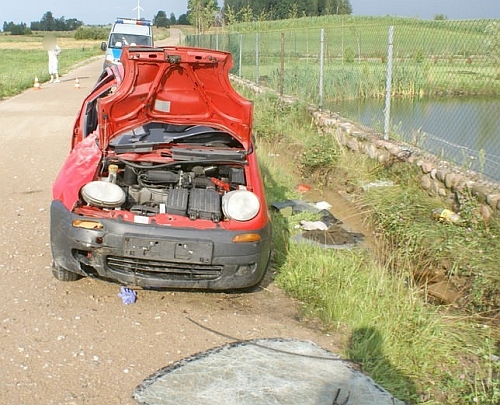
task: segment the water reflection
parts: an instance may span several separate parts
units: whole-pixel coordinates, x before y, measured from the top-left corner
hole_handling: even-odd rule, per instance
[[[462,167],[474,170],[495,181],[500,181],[500,100],[494,99],[482,100],[478,99],[457,98],[433,100],[424,99],[412,101],[408,100],[391,100],[391,120],[390,137],[394,137],[416,145],[436,155],[453,162]],[[384,100],[344,101],[327,108],[353,120],[382,132],[384,120],[383,114]]]

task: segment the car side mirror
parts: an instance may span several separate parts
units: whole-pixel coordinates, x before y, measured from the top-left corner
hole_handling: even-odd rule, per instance
[[[101,42],[101,46],[100,47],[102,51],[106,51],[107,47],[107,46],[106,42]]]

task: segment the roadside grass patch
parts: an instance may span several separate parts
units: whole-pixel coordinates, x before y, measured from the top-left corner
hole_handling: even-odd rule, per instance
[[[328,251],[305,245],[290,244],[286,260],[280,268],[275,282],[303,303],[303,316],[320,318],[327,327],[346,330],[344,356],[362,365],[362,369],[398,398],[416,403],[422,394],[433,389],[431,383],[439,383],[441,366],[450,367],[448,363],[459,355],[458,347],[464,347],[465,325],[459,325],[458,321],[450,322],[439,314],[436,309],[427,307],[420,297],[418,289],[409,288],[403,277],[396,277],[387,270],[377,265],[368,252],[347,249]]]
[[[496,290],[494,276],[498,267],[498,227],[490,220],[488,233],[477,215],[477,209],[471,199],[464,217],[467,226],[458,226],[437,221],[432,216],[433,209],[442,207],[445,202],[425,196],[419,189],[414,170],[397,163],[388,167],[346,150],[333,142],[325,148],[331,156],[315,167],[315,155],[321,161],[320,152],[313,150],[324,140],[308,118],[303,119],[302,107],[281,109],[281,104],[267,95],[246,94],[255,102],[255,126],[259,153],[268,202],[301,198],[296,186],[305,179],[315,178],[317,184],[328,184],[346,193],[365,215],[367,227],[375,232],[378,243],[369,249],[359,247],[352,249],[325,249],[295,242],[290,238],[296,231],[295,226],[301,218],[287,217],[273,212],[273,267],[275,282],[288,293],[302,302],[302,316],[321,320],[326,333],[331,330],[343,335],[344,347],[343,356],[362,365],[362,369],[397,397],[410,403],[443,404],[498,404],[500,377],[498,330],[485,319],[491,309],[485,296]],[[428,293],[426,280],[415,278],[422,268],[441,269],[448,265],[450,281],[457,274],[469,274],[467,280],[478,285],[476,301],[481,302],[486,312],[480,314],[470,310],[473,306],[459,308],[432,300]],[[363,189],[363,183],[390,180],[394,186]],[[490,266],[488,285],[479,285]],[[464,304],[472,304],[472,297],[466,295]],[[310,164],[304,171],[303,155]]]
[[[47,53],[42,46],[42,36],[37,36],[18,39],[18,43],[9,36],[0,36],[0,57],[2,61],[2,68],[0,74],[0,99],[18,94],[27,89],[33,87],[35,76],[42,83],[50,79],[48,71],[48,58]],[[59,59],[59,71],[62,76],[72,69],[76,64],[87,60],[92,57],[101,55],[103,54],[99,47],[100,41],[77,41],[72,38],[58,38],[58,43],[62,50]]]

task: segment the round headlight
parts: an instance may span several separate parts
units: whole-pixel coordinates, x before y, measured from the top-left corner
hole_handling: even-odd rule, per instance
[[[126,198],[125,192],[117,185],[113,183],[105,181],[93,181],[82,187],[81,191],[82,199],[90,205],[102,208],[116,208],[120,206],[125,202]]]
[[[222,198],[222,207],[224,215],[228,218],[240,221],[247,221],[255,217],[259,211],[260,207],[260,202],[257,196],[252,192],[245,190],[237,190],[226,193]]]

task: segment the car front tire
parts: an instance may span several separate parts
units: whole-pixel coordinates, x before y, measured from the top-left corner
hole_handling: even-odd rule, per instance
[[[52,264],[52,273],[55,278],[60,281],[66,282],[70,282],[79,280],[82,276],[76,273],[71,272],[58,265],[54,262]]]

